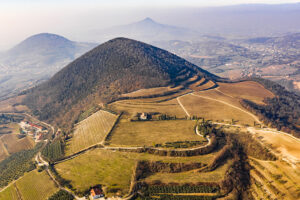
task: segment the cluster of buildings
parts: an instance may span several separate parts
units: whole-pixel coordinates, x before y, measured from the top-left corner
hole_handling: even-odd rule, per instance
[[[48,133],[47,129],[39,125],[26,121],[21,121],[19,124],[21,128],[21,132],[24,134],[25,134],[34,138],[35,142],[39,142],[43,140],[45,135]]]

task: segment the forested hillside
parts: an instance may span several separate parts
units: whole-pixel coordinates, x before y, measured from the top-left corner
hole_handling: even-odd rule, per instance
[[[49,81],[32,89],[27,92],[27,96],[24,102],[33,112],[43,120],[56,121],[56,123],[67,128],[76,120],[81,110],[86,110],[91,103],[106,103],[116,99],[123,93],[128,93],[143,88],[147,88],[163,86],[175,86],[196,75],[213,80],[219,78],[177,56],[166,51],[144,43],[124,38],[116,38],[101,45],[77,59],[59,72]]]
[[[243,106],[251,110],[263,120],[265,124],[268,124],[280,130],[291,133],[297,137],[300,137],[300,96],[294,93],[288,91],[283,87],[271,81],[263,79],[257,78],[252,79],[262,84],[266,88],[273,92],[276,96],[272,98],[265,99],[265,105],[260,105],[248,100],[243,100]]]

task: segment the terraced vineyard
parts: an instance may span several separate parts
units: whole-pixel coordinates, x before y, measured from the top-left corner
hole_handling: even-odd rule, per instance
[[[41,172],[37,172],[36,170],[33,171],[26,174],[20,179],[16,181],[16,183],[10,186],[0,193],[0,200],[20,200],[18,199],[27,200],[45,200],[58,190],[58,189],[45,171]]]
[[[81,122],[76,125],[72,139],[67,143],[66,150],[66,155],[71,155],[82,150],[91,146],[102,142],[105,137],[109,132],[113,126],[116,121],[118,116],[114,114],[110,113],[106,111],[100,110]]]
[[[130,187],[130,183],[136,162],[140,160],[154,161],[160,161],[174,163],[191,163],[196,161],[206,165],[213,160],[215,153],[213,153],[201,156],[187,157],[163,157],[155,155],[140,153],[132,153],[113,151],[101,149],[94,149],[83,154],[73,159],[55,165],[55,169],[64,179],[69,180],[72,186],[78,191],[84,191],[97,184],[103,185],[107,187],[107,194],[112,195],[116,192],[123,195],[127,193]],[[184,183],[189,183],[189,179],[184,179],[180,181]]]
[[[14,185],[11,185],[2,192],[0,194],[0,200],[18,200],[18,197],[16,189]]]
[[[23,200],[42,200],[46,199],[58,190],[58,189],[45,171],[41,172],[33,171],[26,175],[16,182],[16,185],[21,195]]]
[[[298,168],[293,168],[286,163],[282,161],[262,161],[255,159],[251,159],[251,164],[254,168],[250,171],[252,182],[251,188],[253,195],[255,199],[284,199],[289,200],[300,199],[299,174]]]

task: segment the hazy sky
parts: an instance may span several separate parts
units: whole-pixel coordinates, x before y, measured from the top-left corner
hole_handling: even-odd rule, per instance
[[[87,34],[87,30],[91,30],[95,29],[104,28],[120,24],[128,23],[142,19],[149,16],[162,22],[168,22],[167,17],[167,12],[163,17],[163,14],[155,15],[161,10],[166,10],[181,7],[200,7],[258,3],[270,4],[291,3],[300,2],[299,0],[243,0],[0,0],[0,50],[4,50],[10,48],[27,37],[37,33],[46,32],[61,34],[73,40],[90,41]]]

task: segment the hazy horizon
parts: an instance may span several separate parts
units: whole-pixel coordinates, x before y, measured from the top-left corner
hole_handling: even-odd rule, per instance
[[[192,15],[190,10],[194,11],[194,15],[197,16],[199,11],[197,9],[222,7],[223,6],[250,4],[276,4],[299,3],[300,1],[290,0],[291,1],[267,0],[262,1],[254,0],[235,1],[223,0],[215,0],[207,2],[202,0],[172,1],[171,0],[161,1],[156,0],[151,2],[145,1],[129,0],[123,1],[119,0],[111,1],[99,1],[89,0],[84,2],[79,0],[73,1],[68,0],[58,1],[45,1],[31,0],[27,1],[17,0],[1,1],[0,14],[1,35],[0,40],[0,52],[9,49],[28,37],[40,33],[51,33],[58,34],[75,41],[98,42],[90,36],[90,32],[94,30],[99,30],[119,25],[127,24],[142,20],[148,16],[160,23],[189,28],[197,30],[199,26],[195,24],[200,20],[194,18],[195,22],[191,21]],[[175,13],[181,13],[178,15]]]

